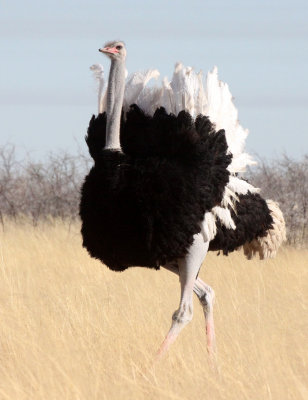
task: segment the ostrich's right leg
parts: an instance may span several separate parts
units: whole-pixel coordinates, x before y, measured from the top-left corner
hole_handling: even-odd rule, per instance
[[[205,257],[207,252],[209,243],[204,241],[202,234],[198,234],[194,236],[194,241],[185,257],[178,260],[177,263],[181,286],[181,293],[180,306],[174,313],[172,319],[172,325],[168,333],[159,350],[158,355],[160,356],[164,354],[175,340],[180,332],[187,323],[191,321],[193,313],[193,304],[192,297],[195,283],[197,278],[198,272]]]
[[[206,331],[207,341],[207,348],[208,352],[211,356],[215,355],[216,351],[216,346],[215,333],[213,313],[213,309],[215,294],[213,289],[198,277],[195,281],[193,290],[197,296],[202,306],[204,314],[205,320]],[[179,270],[177,262],[165,264],[164,268],[179,275]]]

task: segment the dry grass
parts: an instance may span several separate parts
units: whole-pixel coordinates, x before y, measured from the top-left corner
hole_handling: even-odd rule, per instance
[[[57,400],[76,399],[197,399],[201,398],[237,400],[294,399],[308,399],[308,261],[308,251],[282,250],[276,259],[267,261],[246,261],[241,254],[233,254],[227,258],[209,254],[200,276],[216,290],[215,316],[217,334],[219,374],[210,369],[206,352],[203,316],[196,297],[194,319],[184,330],[166,358],[151,368],[151,360],[170,325],[172,312],[177,308],[179,299],[179,286],[177,278],[168,272],[135,268],[122,273],[113,273],[96,261],[92,260],[82,248],[78,226],[69,227],[60,223],[33,228],[25,223],[7,224],[0,238],[0,311],[1,315],[0,338],[0,399],[53,399]]]

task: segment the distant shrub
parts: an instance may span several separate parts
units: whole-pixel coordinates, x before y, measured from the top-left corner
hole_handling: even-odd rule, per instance
[[[285,155],[276,160],[267,161],[261,160],[258,165],[254,170],[249,172],[251,182],[256,186],[262,188],[262,194],[265,198],[269,198],[278,201],[283,212],[286,223],[288,243],[292,245],[302,245],[308,243],[308,155],[306,155],[300,160],[294,160]]]
[[[65,152],[61,152],[57,154],[53,153],[49,154],[43,162],[36,162],[29,158],[17,162],[15,149],[13,145],[6,145],[0,148],[0,212],[2,216],[7,216],[15,219],[20,215],[30,217],[35,225],[40,218],[54,217],[64,219],[77,219],[78,213],[79,193],[82,180],[88,167],[89,161],[85,156],[81,155],[73,156]]]

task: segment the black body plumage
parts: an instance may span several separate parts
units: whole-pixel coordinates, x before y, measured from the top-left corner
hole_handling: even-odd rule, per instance
[[[272,228],[273,220],[266,202],[258,193],[251,193],[249,192],[245,195],[238,195],[239,200],[236,204],[236,213],[230,206],[229,209],[236,228],[235,230],[226,228],[218,219],[216,222],[217,232],[215,238],[210,242],[209,249],[210,250],[222,251],[224,255],[235,250],[246,243],[248,243],[257,238],[264,237],[268,231],[268,230]]]
[[[99,259],[113,270],[123,270],[130,266],[144,266],[158,268],[167,262],[184,256],[192,243],[194,234],[201,232],[200,223],[203,219],[205,212],[220,204],[229,176],[227,168],[231,161],[231,155],[227,153],[227,145],[224,130],[216,131],[207,117],[199,115],[194,122],[189,114],[183,111],[177,116],[167,114],[163,108],[158,109],[152,117],[147,116],[136,106],[132,106],[122,119],[120,136],[122,151],[104,150],[106,126],[106,113],[91,119],[86,139],[90,153],[95,163],[84,183],[81,192],[80,214],[82,221],[83,244],[92,256]]]

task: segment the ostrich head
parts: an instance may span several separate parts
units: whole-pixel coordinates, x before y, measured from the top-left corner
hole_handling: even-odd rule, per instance
[[[105,54],[112,60],[119,60],[124,61],[126,57],[126,49],[124,43],[121,41],[112,41],[106,43],[103,48],[100,48],[99,51]]]

